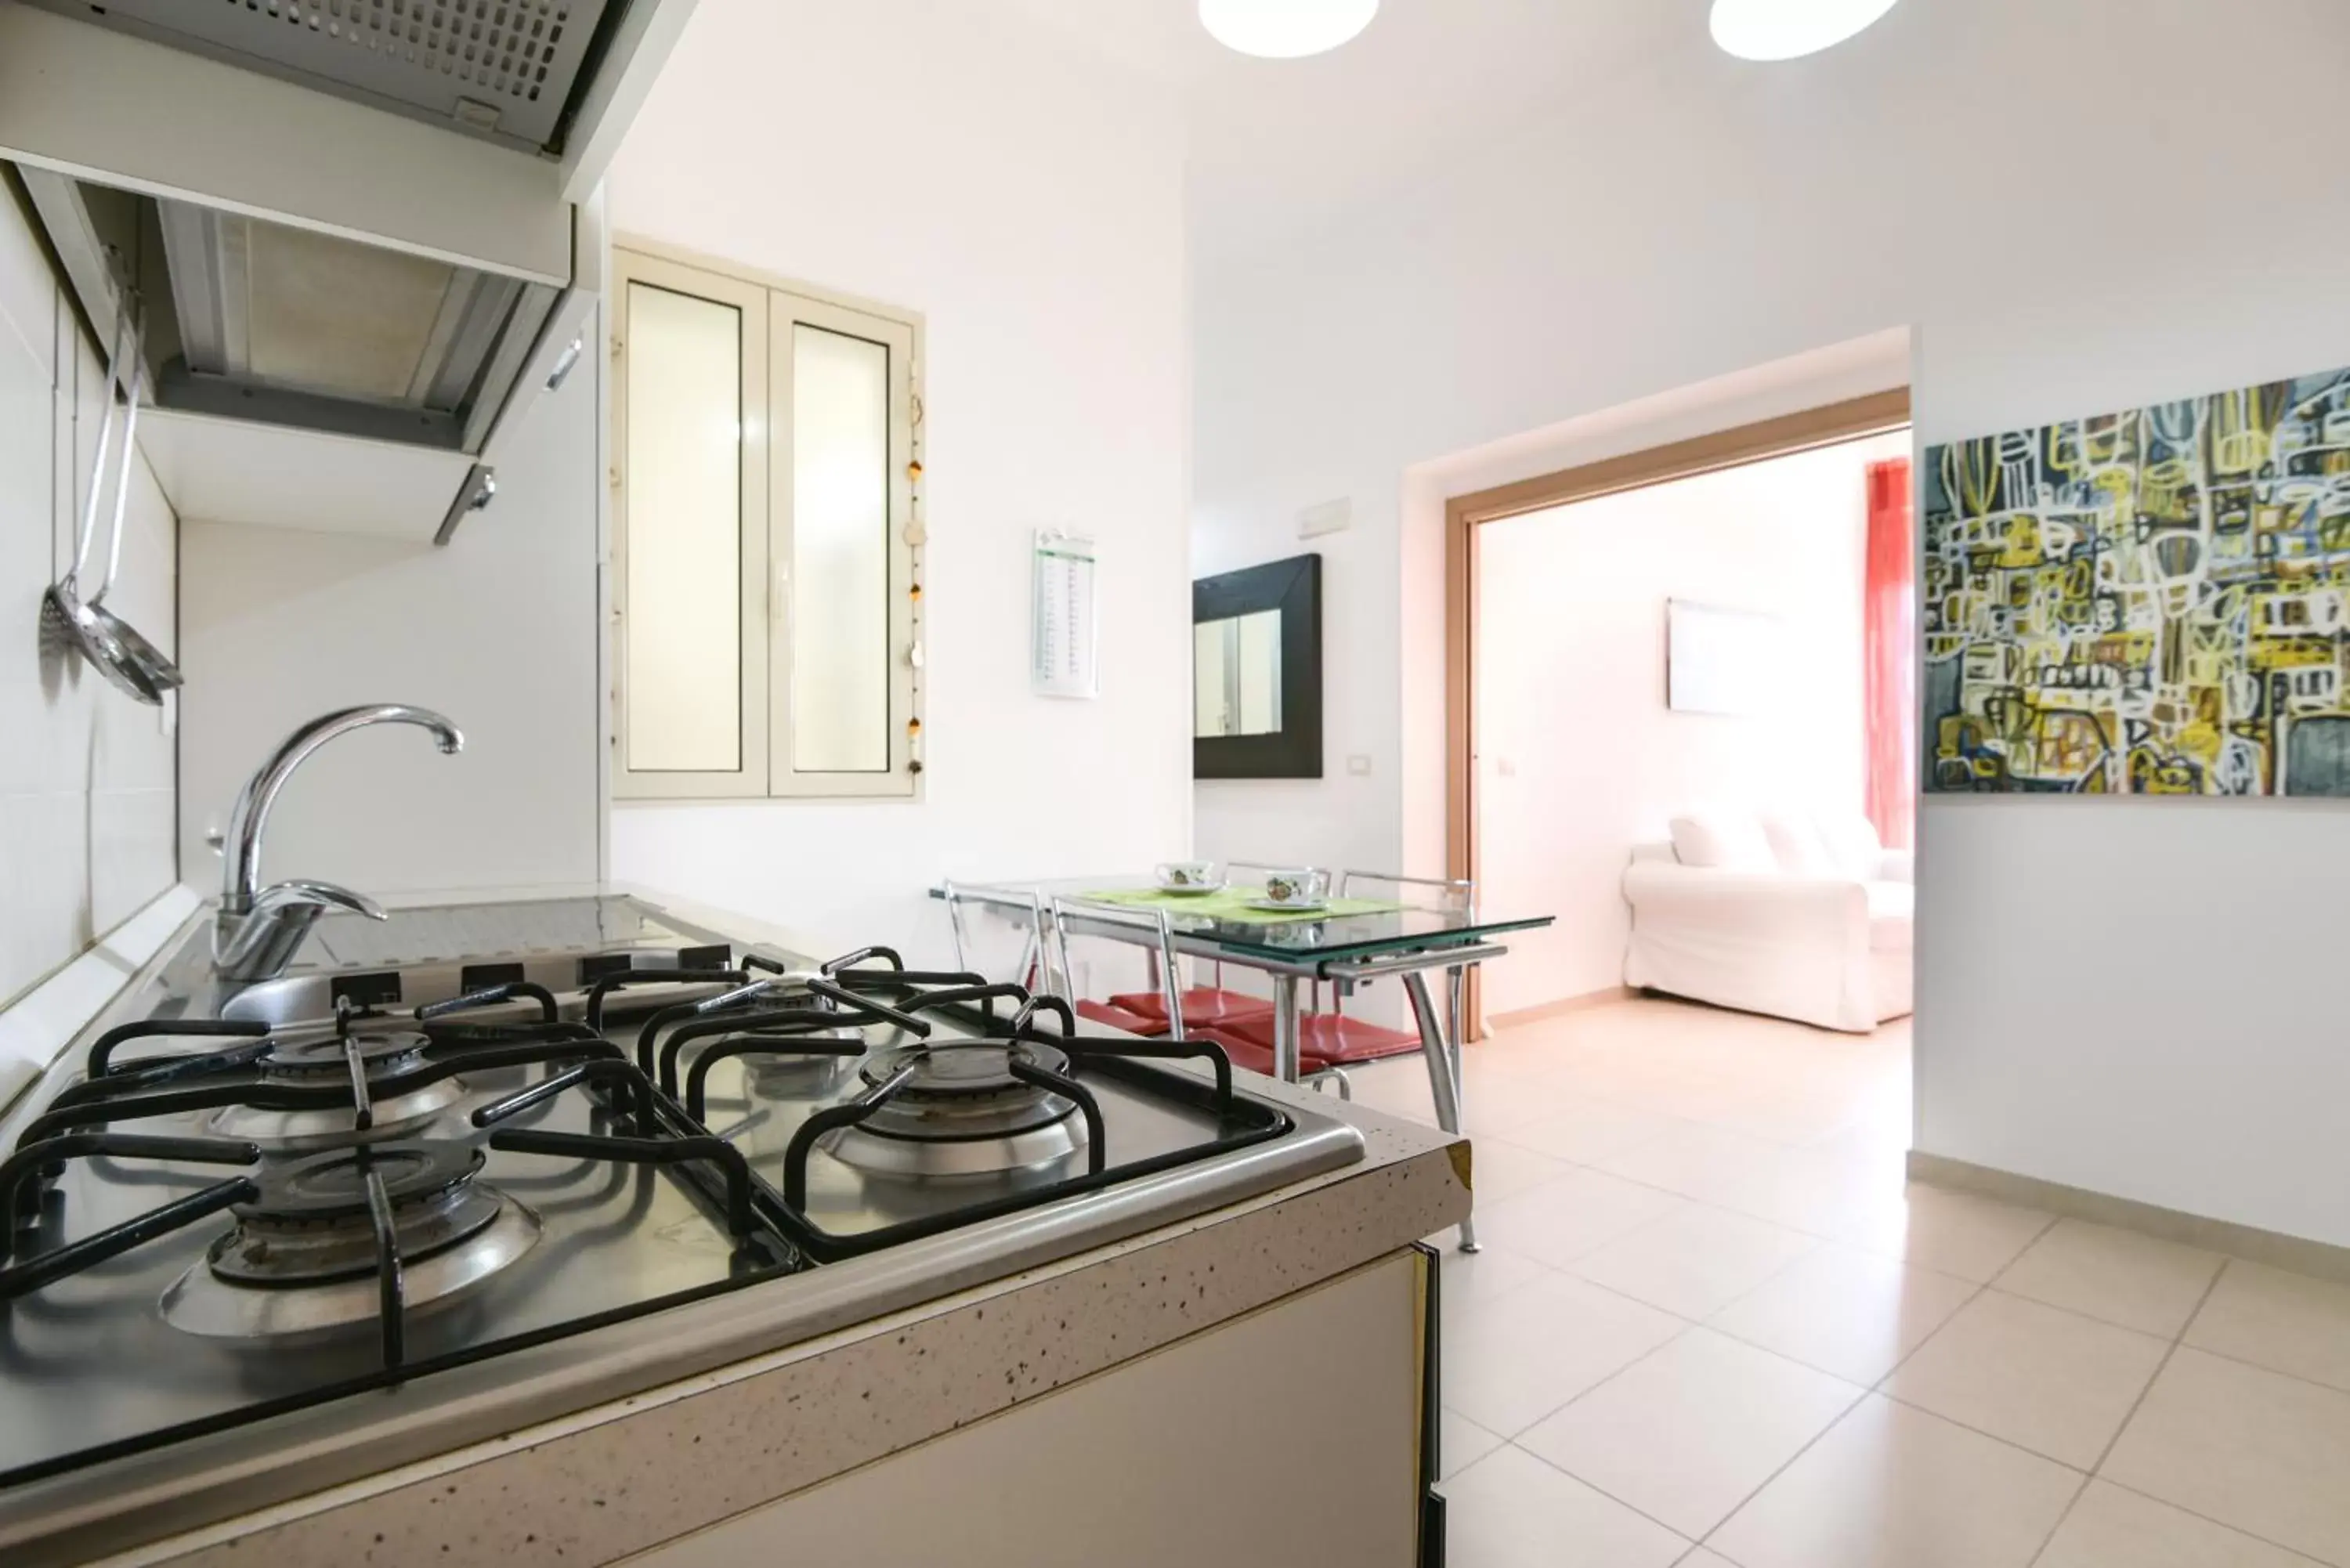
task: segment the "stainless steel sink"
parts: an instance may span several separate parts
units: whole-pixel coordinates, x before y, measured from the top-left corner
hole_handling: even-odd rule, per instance
[[[333,1016],[338,998],[402,1010],[444,1001],[492,984],[527,980],[559,995],[579,992],[610,969],[733,966],[743,950],[715,933],[690,925],[633,897],[606,897],[429,907],[393,911],[384,922],[340,913],[322,919],[282,979],[232,986],[212,972],[210,926],[198,926],[121,1015],[244,1019],[277,1025]]]

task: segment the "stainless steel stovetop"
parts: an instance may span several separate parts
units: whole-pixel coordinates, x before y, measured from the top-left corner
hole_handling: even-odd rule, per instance
[[[301,1451],[300,1490],[743,1356],[1237,1200],[1360,1158],[1352,1127],[1238,1090],[1211,1049],[1075,1033],[1066,1007],[970,976],[919,974],[879,949],[823,964],[690,926],[630,898],[407,911],[385,925],[332,918],[318,926],[309,962],[278,981],[226,991],[210,981],[201,929],[109,1015],[131,1020],[77,1046],[3,1126],[18,1224],[0,1285],[0,1556],[28,1564],[179,1528],[270,1500],[204,1484],[284,1447]]]

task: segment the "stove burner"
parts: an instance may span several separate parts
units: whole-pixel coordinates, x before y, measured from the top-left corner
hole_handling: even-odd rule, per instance
[[[289,1112],[235,1106],[222,1109],[210,1119],[209,1130],[221,1136],[251,1140],[271,1149],[295,1151],[340,1146],[411,1132],[461,1099],[466,1091],[462,1081],[451,1077],[405,1095],[391,1093],[373,1101],[373,1127],[364,1135],[355,1131],[353,1111],[340,1108]],[[344,1035],[331,1028],[280,1033],[259,1063],[265,1081],[306,1085],[342,1081],[349,1073]],[[351,1032],[371,1087],[394,1085],[400,1074],[423,1061],[432,1038],[418,1030],[360,1025]]]
[[[934,1044],[912,1044],[874,1053],[866,1059],[860,1074],[868,1085],[879,1085],[910,1064],[916,1075],[899,1090],[899,1098],[962,1100],[1006,1095],[1057,1099],[1047,1091],[1018,1080],[1009,1070],[1013,1060],[1058,1074],[1067,1071],[1068,1057],[1056,1048],[1035,1041],[951,1040]]]
[[[347,1072],[346,1041],[340,1033],[331,1031],[308,1031],[275,1036],[269,1051],[259,1064],[270,1076],[293,1081]],[[421,1055],[432,1042],[421,1031],[403,1029],[369,1029],[363,1026],[352,1030],[361,1060],[372,1075]]]
[[[266,1178],[258,1200],[232,1207],[238,1224],[168,1291],[161,1304],[166,1320],[189,1333],[219,1337],[276,1337],[376,1321],[381,1303],[378,1277],[381,1261],[367,1194],[370,1171],[382,1178],[411,1309],[452,1295],[517,1260],[536,1241],[541,1225],[533,1212],[475,1179],[485,1156],[463,1142],[419,1142],[328,1151],[285,1167]]]
[[[1069,1069],[1066,1054],[1043,1043],[971,1040],[897,1046],[868,1055],[859,1070],[865,1084],[878,1087],[910,1065],[914,1075],[863,1122],[833,1134],[827,1146],[834,1158],[856,1168],[884,1174],[929,1177],[988,1174],[1057,1161],[1084,1147],[1088,1135],[1073,1102],[1045,1087],[1021,1081],[1009,1071],[1013,1061],[1061,1075]]]

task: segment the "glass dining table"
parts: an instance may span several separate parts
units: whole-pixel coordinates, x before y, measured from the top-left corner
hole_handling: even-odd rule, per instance
[[[1167,911],[1176,953],[1264,972],[1272,984],[1274,1072],[1286,1082],[1298,1082],[1301,1068],[1300,983],[1330,981],[1342,994],[1377,979],[1396,977],[1406,994],[1426,1060],[1438,1121],[1446,1132],[1461,1132],[1462,1109],[1461,1044],[1467,974],[1472,967],[1507,954],[1498,938],[1553,924],[1552,915],[1494,917],[1478,910],[1418,907],[1394,901],[1336,898],[1318,915],[1270,914],[1221,901],[1165,895],[1148,874],[941,884],[932,896],[997,911],[1013,919],[1030,921],[1039,948],[1052,900],[1100,901]],[[1429,993],[1427,975],[1444,971],[1448,987],[1442,1016]],[[1136,925],[1133,941],[1156,948],[1156,929]],[[1475,1250],[1472,1230],[1463,1225],[1463,1249]]]

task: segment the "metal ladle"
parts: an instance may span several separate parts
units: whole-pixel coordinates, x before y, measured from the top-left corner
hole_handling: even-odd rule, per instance
[[[135,437],[141,379],[131,308],[126,297],[108,369],[103,415],[73,567],[45,593],[42,618],[45,633],[76,649],[119,690],[142,702],[161,707],[163,692],[184,684],[176,665],[143,636],[102,605],[118,576],[128,490],[136,452]],[[97,592],[86,602],[78,597],[78,581],[92,545],[113,427],[113,390],[127,362],[130,371],[107,573]]]

